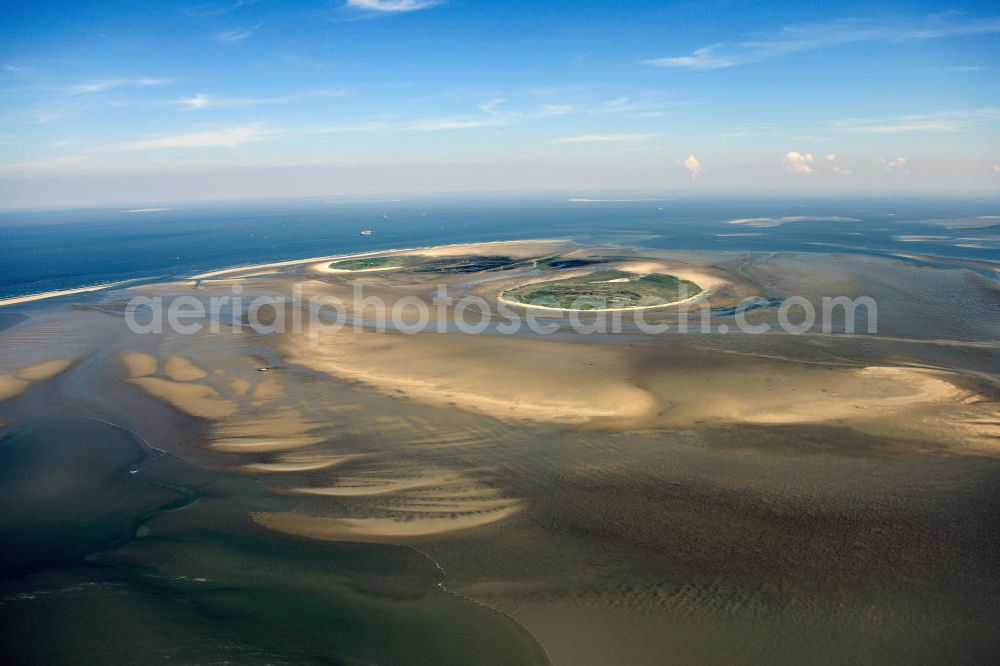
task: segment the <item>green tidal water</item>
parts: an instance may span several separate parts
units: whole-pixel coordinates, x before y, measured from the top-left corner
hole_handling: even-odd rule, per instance
[[[411,549],[376,545],[321,543],[284,537],[256,527],[246,518],[247,510],[270,508],[262,490],[243,476],[200,470],[168,455],[150,451],[126,431],[97,420],[67,416],[28,423],[0,440],[0,499],[5,509],[0,519],[0,629],[0,662],[7,664],[118,663],[515,664],[545,663],[546,657],[532,637],[508,617],[442,590],[442,572],[426,557]]]

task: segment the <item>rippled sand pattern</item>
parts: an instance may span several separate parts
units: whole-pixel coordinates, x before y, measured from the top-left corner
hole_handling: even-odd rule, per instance
[[[409,450],[420,454],[454,447],[467,452],[510,428],[498,422],[484,424],[473,417],[446,431],[442,423],[416,414],[400,414],[337,401],[357,391],[344,385],[327,400],[318,399],[292,377],[255,371],[250,362],[223,370],[173,356],[172,380],[145,374],[128,380],[186,413],[210,421],[208,450],[251,460],[231,466],[234,470],[260,475],[283,484],[270,486],[274,494],[310,498],[309,506],[296,513],[268,512],[255,514],[254,519],[269,528],[319,539],[348,540],[390,540],[394,538],[422,537],[487,525],[515,515],[523,506],[519,500],[506,497],[486,480],[487,472],[452,469],[398,454]],[[149,354],[131,352],[121,358],[132,376],[168,366]],[[362,438],[372,443],[365,452],[345,451],[339,443]],[[391,398],[376,398],[382,406],[395,404]]]

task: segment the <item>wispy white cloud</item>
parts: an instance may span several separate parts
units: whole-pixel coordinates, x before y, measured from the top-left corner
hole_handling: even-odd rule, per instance
[[[555,116],[571,114],[575,111],[575,107],[569,104],[544,104],[539,110],[537,114],[539,116]]]
[[[193,110],[223,107],[246,106],[287,103],[310,98],[323,97],[341,97],[347,94],[346,89],[331,89],[329,90],[318,90],[289,95],[259,98],[223,98],[201,93],[197,93],[192,96],[179,99],[175,103]]]
[[[622,142],[638,142],[648,140],[655,137],[657,134],[641,133],[628,133],[624,134],[589,134],[564,137],[553,140],[552,143],[560,144],[569,143],[589,143]]]
[[[347,0],[344,7],[349,10],[371,14],[397,14],[423,10],[442,4],[443,0]]]
[[[787,136],[793,133],[817,135],[827,135],[831,133],[900,134],[909,133],[946,133],[972,131],[1000,124],[1000,107],[982,107],[969,109],[959,109],[935,112],[876,117],[840,118],[842,119],[758,123],[737,127],[724,132],[722,136],[739,137],[773,134]]]
[[[392,116],[375,117],[360,121],[332,124],[308,130],[309,133],[330,134],[411,132],[425,132],[503,127],[516,123],[574,114],[593,115],[595,106],[582,105],[546,103],[536,107],[519,110],[508,108],[508,101],[501,97],[488,99],[478,104],[476,112],[461,114],[406,119]],[[656,136],[652,134],[595,134],[557,139],[552,143],[574,143],[608,141],[638,141]],[[626,105],[623,97],[610,102],[597,105],[608,113],[615,113]],[[202,104],[201,100],[192,99],[192,104]]]
[[[22,174],[26,172],[41,171],[46,171],[85,166],[91,163],[92,158],[81,155],[67,155],[58,157],[18,162],[4,163],[0,163],[0,173]]]
[[[63,114],[56,112],[40,112],[32,115],[30,122],[32,124],[45,124],[59,119]]]
[[[236,27],[216,33],[213,38],[217,41],[225,43],[237,43],[245,40],[252,36],[263,26],[263,22],[257,22],[255,25],[249,26]]]
[[[89,81],[71,86],[65,91],[71,95],[84,95],[101,93],[120,88],[127,87],[138,87],[140,88],[167,84],[173,81],[169,79],[145,77],[138,78],[115,78]]]
[[[667,109],[681,104],[667,98],[660,91],[641,91],[625,95],[620,94],[612,97],[604,95],[585,86],[556,86],[547,88],[532,89],[528,92],[543,99],[546,107],[560,109],[563,114],[574,113],[584,115],[633,115],[645,117],[657,117],[666,115]]]
[[[962,65],[958,66],[949,66],[942,68],[948,71],[967,73],[973,73],[986,71],[988,68],[984,66],[976,65]]]
[[[714,70],[755,63],[796,53],[856,43],[873,42],[900,42],[993,34],[1000,33],[1000,19],[968,20],[952,14],[945,14],[891,23],[851,18],[828,22],[787,27],[770,36],[755,37],[733,42],[721,42],[698,48],[686,55],[644,60],[646,64],[679,69],[696,70]]]
[[[261,140],[278,132],[263,127],[260,123],[251,123],[231,126],[215,130],[167,135],[130,142],[121,143],[110,147],[115,151],[138,151],[183,148],[220,147],[232,147]]]
[[[703,168],[699,160],[692,154],[683,159],[682,166],[688,171],[692,179],[699,179],[703,173]]]
[[[234,0],[233,2],[210,4],[205,4],[181,8],[181,12],[185,15],[195,17],[215,17],[229,14],[247,5],[254,4],[257,0]]]
[[[506,101],[502,98],[493,98],[478,104],[479,113],[403,120],[397,119],[378,119],[324,126],[310,131],[310,133],[329,134],[364,133],[415,132],[425,132],[472,129],[505,126],[525,116],[523,113],[502,108]]]
[[[1000,107],[985,107],[976,109],[954,110],[942,112],[904,115],[876,118],[858,118],[838,120],[831,123],[834,130],[878,134],[892,134],[918,132],[929,133],[943,133],[963,131],[986,123],[1000,121]]]
[[[35,68],[15,63],[5,63],[3,66],[3,72],[15,76],[33,73]]]

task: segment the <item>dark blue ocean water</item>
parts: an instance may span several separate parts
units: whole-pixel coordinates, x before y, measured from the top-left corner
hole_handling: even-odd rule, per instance
[[[128,212],[121,208],[0,213],[0,298],[130,279],[186,276],[216,268],[360,251],[477,241],[572,236],[584,241],[614,242],[647,247],[752,251],[915,253],[984,261],[1000,260],[1000,198],[901,199],[866,196],[836,198],[741,196],[638,196],[619,193],[593,199],[644,199],[628,201],[571,201],[566,195],[409,197],[398,200],[306,200],[216,204],[172,205],[168,211]],[[732,219],[771,218],[750,223],[732,224]],[[358,235],[366,227],[375,231],[369,238]]]

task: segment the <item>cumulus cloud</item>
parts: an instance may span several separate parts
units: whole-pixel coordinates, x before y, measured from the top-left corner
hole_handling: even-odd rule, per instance
[[[904,174],[908,174],[909,173],[907,157],[895,157],[895,158],[882,159],[884,169],[889,172],[896,172]]]
[[[785,154],[784,159],[785,168],[788,173],[799,174],[810,174],[814,172],[813,164],[814,160],[812,154],[807,153],[803,154],[796,151],[790,151]]]
[[[692,154],[684,159],[682,163],[685,169],[689,172],[692,179],[697,179],[701,177],[703,170],[699,160]]]
[[[839,156],[835,153],[831,153],[826,156],[827,163],[830,164],[834,172],[843,175],[849,175],[853,172],[851,169],[843,166],[839,163]]]

